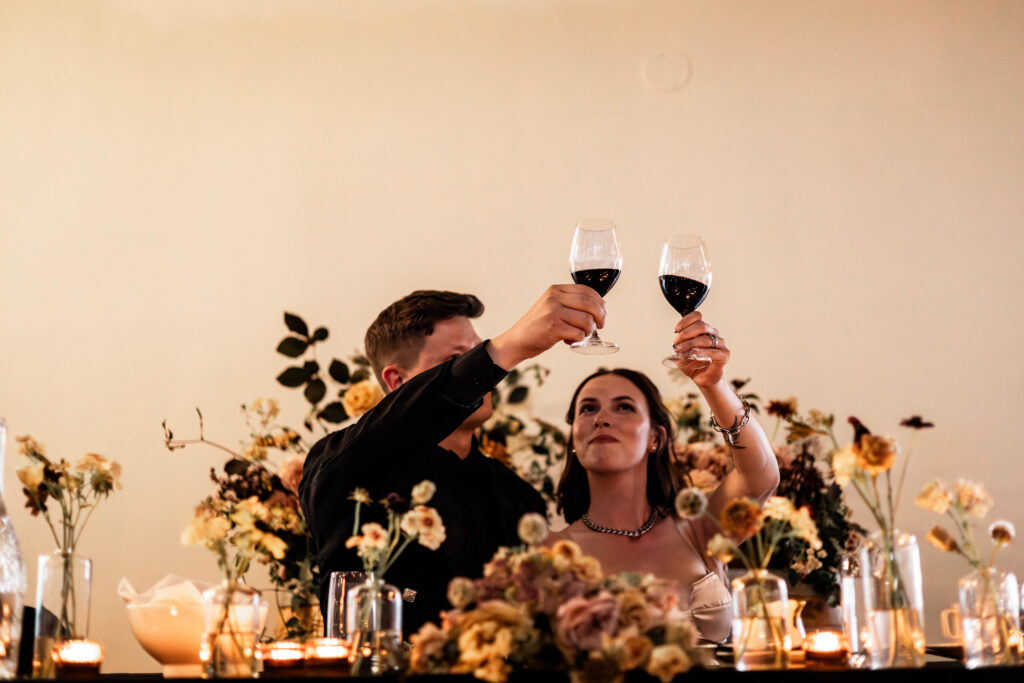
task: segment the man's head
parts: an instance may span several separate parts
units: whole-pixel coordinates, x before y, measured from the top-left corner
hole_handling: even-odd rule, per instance
[[[431,290],[418,290],[395,302],[382,311],[367,330],[364,343],[367,356],[381,386],[389,393],[410,378],[472,348],[481,341],[468,320],[481,316],[484,309],[483,304],[473,295]]]

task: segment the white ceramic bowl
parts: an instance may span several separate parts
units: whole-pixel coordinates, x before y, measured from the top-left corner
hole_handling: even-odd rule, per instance
[[[129,621],[133,634],[144,650],[162,665],[162,673],[165,678],[197,678],[201,676],[200,648],[204,626],[204,613],[202,604],[169,602],[127,605]],[[260,602],[259,631],[266,625],[269,608],[267,602]]]
[[[203,608],[201,604],[174,603],[127,604],[129,620],[133,634],[144,650],[162,665],[164,677],[186,677],[199,678],[201,674],[199,654],[204,622]]]

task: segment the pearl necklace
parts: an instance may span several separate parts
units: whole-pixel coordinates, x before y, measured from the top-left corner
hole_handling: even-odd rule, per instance
[[[660,514],[657,508],[652,508],[651,514],[640,528],[633,530],[625,530],[606,527],[599,525],[592,521],[588,514],[584,513],[581,518],[585,526],[594,532],[610,534],[623,536],[631,538],[637,538],[646,534],[654,527],[660,517]]]

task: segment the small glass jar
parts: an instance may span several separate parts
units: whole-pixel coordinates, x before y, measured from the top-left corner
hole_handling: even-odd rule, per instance
[[[765,570],[757,569],[732,580],[734,618],[732,631],[735,668],[741,671],[770,670],[786,669],[789,665],[789,652],[793,644],[787,632],[785,620],[788,598],[788,590],[784,580]]]
[[[1015,666],[1020,664],[1019,642],[1020,636],[1017,620],[1020,611],[1017,579],[1013,573],[1005,573],[993,569],[981,568],[973,571],[961,578],[958,585],[961,625],[960,633],[964,649],[964,664],[968,668],[995,666]]]
[[[251,678],[257,675],[257,640],[259,629],[261,601],[260,592],[246,585],[240,579],[230,582],[226,581],[203,592],[204,630],[200,646],[200,657],[203,678]]]
[[[38,557],[35,631],[35,647],[33,659],[33,678],[54,678],[56,673],[52,652],[65,641],[86,639],[88,635],[91,591],[92,560],[64,550],[58,550]]]
[[[403,662],[402,637],[402,614],[401,593],[398,588],[370,574],[365,582],[347,591],[345,609],[346,632],[351,639],[350,660],[352,664],[351,676],[386,675],[401,671]]]

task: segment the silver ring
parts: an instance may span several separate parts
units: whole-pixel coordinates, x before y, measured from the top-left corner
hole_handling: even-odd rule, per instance
[[[715,335],[710,333],[706,333],[709,337],[711,341],[711,349],[718,349],[718,337]]]

